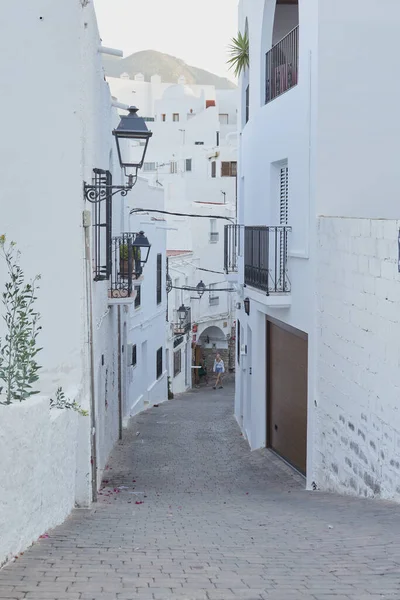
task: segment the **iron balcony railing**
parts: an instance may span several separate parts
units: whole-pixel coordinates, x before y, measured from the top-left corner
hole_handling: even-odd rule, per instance
[[[137,233],[124,233],[119,236],[111,238],[111,255],[112,263],[109,294],[111,298],[130,298],[134,296],[134,282],[141,276],[142,272],[140,249],[133,247],[132,243],[135,239]]]
[[[272,48],[266,55],[266,98],[265,102],[268,103],[293,87],[297,85],[298,81],[299,45],[299,25],[276,44]]]
[[[291,288],[290,281],[288,275],[288,235],[291,230],[289,226],[260,226],[256,227],[245,227],[244,276],[245,284],[265,292],[267,295],[281,293],[289,293]]]
[[[186,314],[184,318],[183,319],[178,317],[177,318],[177,322],[174,323],[173,326],[174,335],[183,335],[191,331],[192,324],[191,321],[191,309],[188,307],[186,307]]]
[[[226,274],[234,273],[238,273],[238,258],[242,255],[243,241],[243,225],[225,225],[224,232],[224,269]]]

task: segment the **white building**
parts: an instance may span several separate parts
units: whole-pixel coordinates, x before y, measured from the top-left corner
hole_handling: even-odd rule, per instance
[[[397,403],[399,388],[399,324],[397,302],[400,291],[398,268],[398,204],[396,200],[400,177],[397,163],[400,147],[397,111],[400,98],[400,85],[390,75],[396,70],[396,31],[400,23],[400,7],[397,3],[336,0],[242,0],[239,7],[241,31],[248,29],[250,41],[250,68],[241,76],[241,139],[238,180],[239,216],[241,245],[231,244],[231,256],[238,252],[241,312],[238,316],[237,346],[236,417],[252,449],[268,445],[307,476],[307,486],[362,495],[400,499],[398,480],[400,425]],[[387,94],[373,82],[377,73],[380,81],[392,81]],[[377,53],[370,53],[371,34]]]
[[[143,173],[153,185],[165,190],[165,203],[169,260],[169,273],[173,287],[168,300],[168,373],[173,393],[180,393],[192,386],[191,365],[198,366],[201,359],[205,358],[210,370],[217,350],[222,351],[227,362],[234,366],[233,356],[229,357],[229,340],[234,320],[233,293],[224,290],[230,289],[223,268],[223,234],[225,224],[234,223],[236,218],[237,92],[233,90],[217,90],[212,86],[187,86],[182,77],[177,84],[163,84],[158,76],[153,76],[151,82],[144,82],[142,77],[137,75],[134,81],[124,76],[118,79],[108,78],[114,96],[121,102],[135,101],[151,124],[153,138],[146,157]],[[181,328],[177,310],[183,305],[190,309],[190,323]],[[178,288],[195,288],[202,280],[209,291],[200,299],[195,291],[188,293]],[[142,199],[142,208],[155,208]],[[190,324],[194,325],[194,331],[190,332]]]
[[[23,402],[0,407],[0,475],[2,482],[0,505],[0,565],[23,549],[47,530],[63,521],[74,506],[87,507],[94,500],[113,445],[121,434],[124,418],[136,404],[134,385],[127,386],[133,371],[124,357],[128,346],[134,344],[129,310],[134,314],[134,292],[122,298],[120,264],[114,250],[121,234],[130,230],[124,198],[118,193],[111,198],[109,185],[126,184],[119,165],[112,130],[120,123],[101,64],[101,45],[92,2],[55,3],[39,0],[25,7],[23,21],[18,6],[9,3],[0,22],[0,79],[7,88],[0,101],[2,137],[0,141],[1,187],[1,233],[16,242],[21,253],[21,265],[28,280],[37,274],[41,275],[37,304],[43,328],[39,335],[41,372],[37,387],[41,394]],[[167,387],[164,371],[157,379],[156,355],[149,360],[149,382],[142,384],[143,404],[165,399]],[[150,285],[154,288],[157,255],[165,252],[164,234],[157,235],[141,281],[144,295],[148,267]],[[71,401],[76,401],[90,416],[79,416],[71,410],[50,410],[49,402],[60,386]],[[84,193],[84,182],[101,184],[108,194],[100,202],[91,203]],[[7,276],[4,260],[0,260],[0,286],[3,290]],[[143,228],[150,241],[156,226],[145,223]],[[5,336],[4,324],[1,318],[0,337]],[[26,90],[30,89],[28,106],[26,100]],[[135,195],[135,187],[126,199]]]
[[[151,242],[151,249],[148,262],[144,268],[143,282],[136,288],[137,292],[128,322],[126,335],[128,374],[127,404],[125,408],[126,421],[132,416],[145,409],[167,400],[167,378],[166,333],[165,329],[167,305],[166,280],[166,223],[161,215],[141,213],[134,215],[129,213],[138,203],[163,210],[164,206],[164,191],[158,187],[152,186],[146,179],[140,178],[128,200],[128,217],[130,224],[130,231],[144,231]]]

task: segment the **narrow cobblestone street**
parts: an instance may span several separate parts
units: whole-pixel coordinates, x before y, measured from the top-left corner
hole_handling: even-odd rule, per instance
[[[233,418],[233,386],[221,390],[204,389],[192,392],[137,416],[114,451],[97,506],[92,510],[76,510],[66,522],[25,552],[23,556],[0,572],[0,598],[38,600],[169,600],[228,600],[232,599],[299,600],[374,600],[380,598],[400,599],[400,511],[397,505],[304,491],[304,480],[267,450],[250,453]]]

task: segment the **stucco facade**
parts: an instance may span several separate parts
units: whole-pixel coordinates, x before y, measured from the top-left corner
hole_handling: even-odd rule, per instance
[[[21,254],[21,265],[28,280],[37,274],[41,275],[37,306],[41,315],[40,362],[39,397],[0,408],[0,476],[3,482],[0,509],[0,565],[64,519],[74,506],[88,507],[95,498],[111,451],[136,399],[126,352],[131,329],[132,297],[128,306],[113,298],[110,291],[111,277],[102,276],[102,262],[109,248],[102,232],[106,227],[111,239],[139,223],[129,223],[127,205],[136,188],[125,198],[116,193],[105,225],[96,215],[96,205],[84,198],[84,182],[92,184],[95,169],[108,171],[114,185],[126,183],[119,164],[112,131],[120,121],[101,63],[101,43],[92,2],[54,3],[41,0],[27,6],[21,22],[20,6],[8,5],[0,24],[1,44],[0,79],[9,86],[0,103],[0,117],[3,134],[0,142],[2,234],[16,242]],[[50,410],[49,401],[59,387],[90,414],[86,417],[67,410]],[[158,383],[152,370],[145,385],[151,403],[165,399],[167,387],[164,372]],[[165,236],[154,234],[154,252],[165,254]],[[5,264],[0,260],[0,287],[4,286],[7,276]],[[154,258],[151,253],[148,283],[154,285]],[[164,341],[165,312],[158,325]],[[149,222],[147,234],[151,240],[155,226]],[[26,89],[31,89],[29,107],[26,101]],[[1,318],[0,336],[4,336],[4,324]],[[141,283],[146,286],[145,272]],[[101,232],[95,242],[95,231]]]
[[[385,56],[394,56],[394,45],[388,30],[399,25],[400,8],[391,3],[338,2],[303,0],[291,5],[273,0],[242,0],[239,7],[240,29],[248,28],[250,41],[250,68],[241,76],[240,91],[239,208],[239,223],[248,227],[289,226],[286,273],[289,288],[282,293],[266,293],[246,282],[245,268],[249,266],[249,252],[239,255],[239,339],[235,415],[253,449],[273,444],[272,401],[270,374],[276,367],[272,355],[279,350],[271,343],[271,325],[282,332],[295,331],[306,340],[306,403],[304,407],[307,486],[365,495],[377,495],[399,499],[394,473],[399,462],[397,440],[400,424],[391,398],[396,395],[398,384],[394,365],[399,363],[392,336],[396,330],[393,302],[398,285],[397,210],[394,200],[398,174],[395,164],[399,141],[397,127],[393,125],[400,94],[400,87],[395,84],[390,94],[382,96],[377,89],[368,94],[370,76],[358,67],[360,54],[368,52],[371,28]],[[286,176],[286,221],[282,221],[282,176]],[[244,299],[250,300],[250,315],[244,311]],[[284,422],[293,427],[290,408]],[[389,73],[393,65],[385,60],[384,71]],[[286,354],[294,349],[289,343]],[[368,62],[368,72],[375,67]],[[293,376],[288,366],[287,377]]]

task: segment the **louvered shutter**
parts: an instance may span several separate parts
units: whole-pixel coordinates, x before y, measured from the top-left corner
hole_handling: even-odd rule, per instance
[[[288,166],[280,168],[280,225],[288,225],[289,193],[289,181]]]
[[[280,225],[285,227],[288,223],[289,199],[289,179],[288,166],[280,168]],[[279,234],[280,242],[280,258],[279,263],[280,267],[279,276],[278,287],[284,291],[285,287],[287,268],[287,234],[286,230],[282,229]]]
[[[224,177],[229,177],[230,175],[230,162],[223,162],[225,161],[221,162],[221,176]]]

